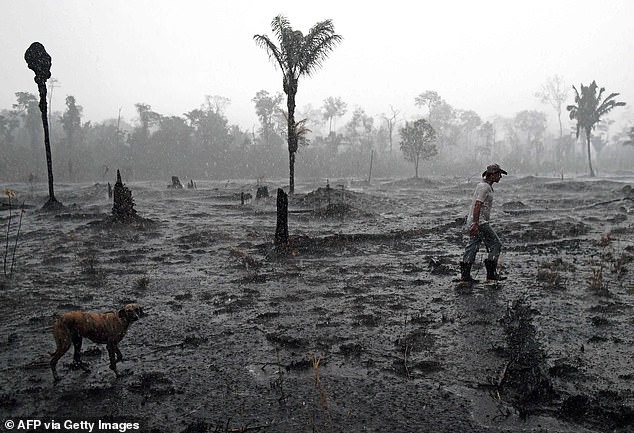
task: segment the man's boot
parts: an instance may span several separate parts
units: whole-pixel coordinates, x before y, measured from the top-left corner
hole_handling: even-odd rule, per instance
[[[485,259],[484,262],[487,273],[487,281],[497,281],[504,280],[507,278],[500,276],[497,272],[497,260],[495,260]]]
[[[478,281],[474,279],[473,279],[470,274],[472,263],[470,263],[460,262],[461,274],[461,283],[474,283]]]

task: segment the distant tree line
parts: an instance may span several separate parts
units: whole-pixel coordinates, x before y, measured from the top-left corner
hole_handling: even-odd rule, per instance
[[[591,124],[580,124],[579,129],[583,134],[576,138],[577,124],[562,125],[556,135],[547,131],[547,115],[541,111],[524,110],[509,118],[497,117],[484,121],[473,111],[454,108],[435,91],[426,91],[414,98],[422,113],[405,120],[394,107],[389,107],[390,113],[371,116],[360,106],[348,112],[348,104],[339,97],[327,97],[320,107],[305,106],[296,112],[298,148],[297,170],[298,176],[310,178],[366,178],[373,152],[373,177],[418,176],[445,174],[462,175],[476,173],[491,160],[502,162],[516,174],[558,175],[562,172],[584,174],[588,168],[588,147],[600,170],[631,170],[634,160],[634,130],[631,126],[616,132],[610,130],[612,121],[604,117],[607,108],[619,106],[613,94],[603,100],[596,85],[582,86],[575,104],[567,108],[574,121],[589,118],[575,108],[580,104],[585,111],[584,95],[601,110],[599,120]],[[66,96],[64,112],[52,112],[49,119],[57,182],[111,181],[118,168],[128,180],[159,179],[169,180],[175,174],[183,179],[268,178],[285,178],[288,174],[287,122],[282,94],[261,90],[251,99],[260,124],[249,132],[231,124],[224,113],[230,99],[220,96],[207,96],[201,106],[179,116],[166,116],[152,110],[148,103],[135,104],[137,115],[132,122],[115,118],[95,123],[83,120],[83,109],[74,96]],[[8,180],[46,179],[46,164],[42,144],[42,124],[36,96],[26,92],[16,92],[16,101],[11,108],[0,111],[0,179]],[[560,120],[566,98],[561,87],[558,99],[554,96],[552,105]]]
[[[429,123],[437,134],[438,155],[434,160],[434,166],[450,173],[449,166],[454,166],[453,172],[469,172],[469,167],[486,165],[487,161],[502,161],[516,173],[553,176],[568,173],[595,175],[591,160],[593,155],[600,160],[602,169],[614,171],[630,171],[634,160],[634,148],[628,145],[634,141],[634,128],[629,126],[619,132],[610,131],[610,127],[615,122],[605,116],[614,108],[626,105],[615,100],[619,93],[613,93],[603,99],[604,88],[599,89],[594,81],[590,86],[581,86],[580,92],[573,86],[566,86],[560,76],[550,77],[535,95],[542,103],[551,105],[556,111],[560,134],[552,134],[547,130],[548,117],[546,113],[535,110],[524,110],[509,118],[496,116],[484,122],[475,111],[457,109],[451,106],[436,91],[426,91],[415,97],[415,104],[423,110]],[[569,112],[569,118],[575,122],[565,129],[562,120],[563,107]],[[575,105],[564,105],[569,97],[569,87],[575,91]]]

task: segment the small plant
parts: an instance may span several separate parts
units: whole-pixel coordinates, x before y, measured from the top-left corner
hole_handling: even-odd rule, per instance
[[[603,249],[601,254],[599,267],[592,270],[592,275],[589,280],[589,284],[591,289],[601,296],[609,296],[607,285],[604,280],[604,268],[613,273],[620,282],[627,273],[629,263],[634,260],[632,256],[623,251],[621,247],[620,238],[613,238],[613,232],[609,232],[601,237],[598,243]]]
[[[611,233],[601,238],[600,244],[604,246],[604,251],[602,254],[602,260],[606,262],[609,268],[613,274],[616,274],[618,280],[621,280],[627,272],[629,263],[634,260],[634,257],[626,253],[621,247],[620,240],[612,238]],[[609,238],[609,242],[604,242],[605,237]],[[611,246],[609,250],[606,247]],[[613,244],[616,243],[616,246]]]
[[[325,390],[321,382],[320,375],[319,366],[322,359],[321,355],[316,356],[314,352],[309,352],[309,359],[312,364],[313,373],[315,384],[319,394],[320,407],[323,413],[328,424],[331,425],[332,421],[329,411],[327,398]]]
[[[554,290],[561,290],[565,289],[565,281],[564,279],[558,270],[544,269],[540,269],[537,274],[536,280],[542,282],[546,288]]]
[[[609,232],[603,235],[602,235],[598,242],[599,246],[604,247],[605,247],[609,246],[612,240],[612,234]]]
[[[566,280],[565,275],[568,273],[575,273],[576,269],[574,265],[565,261],[562,258],[558,257],[551,262],[541,263],[536,276],[536,281],[541,283],[544,289],[559,290],[566,290]]]
[[[597,293],[598,295],[605,296],[609,294],[607,287],[603,279],[603,274],[604,264],[602,260],[599,264],[598,268],[592,269],[592,275],[588,281],[590,289]]]
[[[141,277],[135,281],[134,286],[135,291],[140,292],[146,291],[149,285],[149,278],[147,277]]]
[[[3,272],[5,277],[9,277],[12,275],[15,263],[15,256],[18,244],[22,220],[24,213],[24,202],[21,206],[19,216],[11,258],[11,263],[9,268],[8,264],[8,259],[10,247],[10,236],[13,216],[12,209],[12,199],[17,199],[17,193],[7,187],[4,192],[8,199],[8,204],[9,216],[7,224],[6,238],[5,243],[5,250],[3,260]],[[9,269],[7,273],[8,266]]]

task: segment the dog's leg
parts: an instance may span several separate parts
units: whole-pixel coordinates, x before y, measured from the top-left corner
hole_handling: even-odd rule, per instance
[[[60,380],[56,370],[56,365],[59,360],[69,349],[71,345],[71,338],[63,324],[55,322],[53,331],[56,344],[56,351],[50,355],[52,356],[50,363],[51,368],[55,382]]]
[[[117,363],[123,360],[123,358],[122,354],[119,349],[118,346],[115,346],[116,356],[116,361]]]
[[[72,342],[74,346],[74,354],[73,356],[75,365],[81,367],[85,372],[89,371],[88,367],[81,361],[81,357],[82,339],[81,335],[77,334],[72,334]]]
[[[115,373],[118,378],[119,374],[117,370],[116,364],[117,360],[116,358],[118,349],[116,345],[117,344],[109,343],[108,342],[107,346],[110,362],[110,369],[112,369]]]

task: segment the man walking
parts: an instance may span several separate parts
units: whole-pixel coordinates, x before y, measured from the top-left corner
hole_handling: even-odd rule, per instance
[[[487,282],[504,279],[497,272],[497,264],[501,249],[501,243],[497,235],[490,225],[490,219],[494,193],[493,184],[499,182],[502,176],[508,173],[497,164],[490,164],[482,175],[483,179],[476,187],[467,219],[467,226],[469,230],[469,241],[465,249],[462,262],[460,263],[461,273],[461,283],[472,283],[476,281],[470,275],[472,265],[475,261],[476,255],[483,241],[488,251],[488,258],[484,261],[487,273]]]

